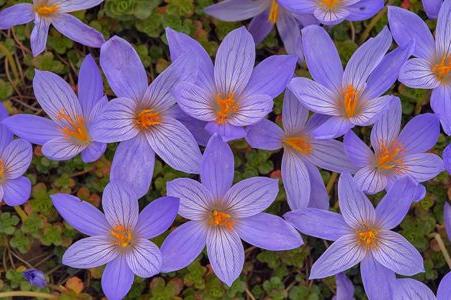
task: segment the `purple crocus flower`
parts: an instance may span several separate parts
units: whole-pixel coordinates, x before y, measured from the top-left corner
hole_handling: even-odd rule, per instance
[[[302,59],[302,48],[299,43],[301,42],[300,36],[301,34],[300,29],[305,26],[317,23],[315,18],[311,15],[291,13],[279,5],[279,0],[226,0],[212,5],[204,9],[207,14],[221,20],[230,22],[241,21],[252,18],[248,28],[253,37],[256,44],[260,44],[271,31],[275,25],[276,25],[287,52],[291,54],[295,54]]]
[[[311,132],[324,121],[324,117],[316,115],[309,119],[309,111],[300,104],[291,92],[286,91],[283,105],[282,120],[284,126],[283,130],[275,123],[265,119],[254,125],[248,127],[246,140],[254,148],[272,151],[284,148],[282,159],[281,172],[289,206],[292,210],[307,207],[312,207],[328,209],[329,205],[329,198],[322,178],[317,167],[337,172],[350,171],[351,164],[347,158],[342,143],[336,140],[318,140],[311,136]]]
[[[330,211],[312,208],[306,208],[287,213],[284,217],[304,234],[328,240],[334,241],[312,267],[310,279],[324,278],[344,271],[360,263],[360,268],[363,284],[366,292],[370,299],[375,295],[379,295],[378,299],[391,299],[390,282],[395,273],[410,276],[424,271],[422,258],[420,254],[405,238],[390,230],[399,225],[407,213],[416,194],[415,183],[410,177],[404,177],[391,187],[375,210],[370,201],[358,187],[349,173],[343,173],[340,177],[338,184],[338,193],[341,215]]]
[[[393,299],[400,300],[410,300],[414,299],[429,300],[447,300],[451,299],[451,271],[442,278],[437,291],[437,297],[435,297],[434,293],[430,290],[428,286],[421,282],[410,278],[397,279],[393,282],[392,286],[393,290]]]
[[[2,122],[16,135],[34,144],[43,145],[42,152],[47,158],[58,161],[70,159],[81,153],[82,160],[87,163],[96,161],[101,157],[106,149],[106,144],[98,142],[92,135],[92,125],[100,117],[102,110],[108,101],[104,95],[102,78],[99,70],[93,58],[89,54],[83,62],[80,69],[78,98],[69,84],[56,74],[45,71],[35,70],[35,76],[33,80],[34,92],[37,100],[50,119],[28,114],[17,114],[6,119]]]
[[[155,153],[165,162],[174,169],[188,173],[198,173],[202,156],[197,143],[193,136],[186,127],[172,116],[172,110],[176,102],[171,92],[176,83],[196,77],[196,66],[194,60],[189,60],[187,55],[180,57],[164,71],[149,85],[146,72],[136,51],[128,42],[118,37],[113,37],[101,47],[100,63],[112,89],[118,98],[111,101],[106,105],[103,115],[94,126],[93,135],[98,139],[106,143],[121,142],[117,149],[113,162],[110,176],[111,180],[129,184],[141,196],[145,195],[149,188],[153,172],[155,157]]]
[[[443,0],[422,0],[424,10],[426,13],[429,19],[437,19],[440,9],[443,3]]]
[[[122,299],[129,291],[133,283],[134,275],[144,278],[148,278],[160,272],[162,257],[159,248],[149,240],[165,232],[173,222],[176,216],[179,205],[179,200],[172,197],[162,197],[153,201],[139,213],[138,197],[133,191],[110,182],[104,189],[102,200],[103,213],[89,203],[67,194],[56,194],[51,196],[54,206],[67,223],[82,233],[89,236],[78,241],[69,247],[63,255],[62,263],[71,267],[85,269],[98,267],[106,264],[101,281],[103,290],[108,299]]]
[[[402,46],[411,44],[414,40],[414,48],[413,55],[416,57],[406,62],[399,73],[399,81],[412,88],[428,89],[432,89],[432,93],[430,101],[432,109],[440,119],[444,131],[447,135],[451,135],[451,27],[451,0],[445,0],[440,10],[435,33],[435,40],[425,22],[417,15],[404,9],[397,7],[389,7],[388,14],[389,25],[394,38],[398,45]]]
[[[319,22],[328,25],[336,25],[344,20],[355,21],[360,21],[368,19],[373,16],[384,7],[384,0],[278,0],[279,3],[289,11],[299,14],[313,14]]]
[[[0,11],[0,29],[5,30],[9,29],[14,26],[28,23],[34,21],[35,25],[31,34],[31,45],[33,56],[37,56],[45,50],[49,28],[51,24],[62,34],[70,39],[82,44],[91,47],[98,48],[104,43],[104,38],[101,33],[85,24],[75,17],[69,14],[71,12],[88,9],[98,5],[104,1],[102,0],[33,0],[33,4],[25,3],[17,4]]]
[[[336,275],[336,295],[331,299],[334,300],[354,300],[354,287],[352,281],[344,274],[346,273],[340,273]]]
[[[374,153],[369,148],[353,131],[349,131],[344,138],[344,146],[350,160],[359,169],[353,178],[364,192],[371,194],[379,192],[391,185],[402,176],[408,175],[418,182],[425,182],[437,176],[443,169],[443,162],[438,155],[426,152],[436,144],[440,133],[440,126],[439,121],[434,114],[428,113],[416,116],[409,121],[400,133],[402,111],[400,99],[396,97],[389,106],[380,116],[371,131],[371,143]],[[416,200],[423,199],[425,191],[423,186],[419,186],[421,196]]]
[[[47,286],[47,282],[45,276],[45,275],[42,271],[35,269],[29,269],[23,272],[23,274],[24,278],[32,285],[40,288],[44,288]]]
[[[184,82],[177,85],[174,91],[179,107],[189,115],[202,121],[208,122],[205,128],[211,133],[218,133],[226,141],[242,138],[246,135],[245,127],[256,123],[263,119],[273,108],[273,98],[277,96],[282,92],[293,75],[297,60],[295,56],[289,55],[277,55],[269,57],[254,68],[255,58],[255,44],[251,35],[245,28],[241,27],[229,33],[224,39],[218,49],[214,66],[205,51],[194,41],[187,45],[185,50],[199,62],[199,79],[194,83]],[[179,48],[180,43],[173,43],[171,51],[183,51]]]
[[[209,141],[202,160],[200,173],[201,183],[189,178],[181,178],[168,182],[167,187],[168,195],[180,198],[180,204],[179,215],[190,220],[171,232],[161,246],[161,250],[163,254],[163,272],[172,272],[188,266],[201,252],[206,245],[209,260],[215,274],[226,284],[230,286],[242,271],[244,260],[244,251],[241,239],[258,247],[274,251],[294,249],[302,245],[302,239],[295,229],[280,217],[263,212],[274,200],[278,192],[278,185],[277,180],[264,177],[254,177],[239,182],[232,186],[234,171],[234,161],[233,154],[230,148],[218,135],[214,135]]]
[[[350,59],[344,71],[338,53],[331,38],[323,28],[312,24],[302,30],[305,60],[314,81],[306,78],[293,78],[288,87],[302,104],[313,112],[329,116],[331,117],[311,133],[316,137],[325,139],[339,137],[347,132],[356,125],[365,126],[373,124],[376,117],[393,97],[389,96],[381,96],[396,80],[400,68],[410,55],[410,49],[397,49],[385,55],[392,42],[390,31],[386,28],[374,38],[370,39],[357,49]]]

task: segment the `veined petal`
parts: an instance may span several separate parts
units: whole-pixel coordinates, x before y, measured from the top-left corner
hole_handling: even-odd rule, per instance
[[[61,12],[71,12],[81,10],[85,10],[96,6],[102,3],[104,1],[102,0],[73,0],[69,1],[63,0],[56,0],[52,1],[57,4],[58,4],[59,7]]]
[[[61,136],[50,140],[43,145],[42,149],[42,153],[48,158],[52,160],[58,161],[62,161],[71,159],[76,156],[88,147],[85,145],[77,145],[72,143],[65,138]]]
[[[234,125],[228,124],[218,124],[215,122],[210,122],[205,125],[205,130],[211,134],[215,134],[215,133],[221,136],[224,141],[227,142],[234,140],[240,139],[246,136],[246,130],[242,127],[232,126]]]
[[[268,10],[267,10],[260,14],[259,14],[253,18],[252,19],[247,28],[253,37],[256,44],[260,44],[268,35],[272,30],[274,28],[274,24],[273,23],[268,21]]]
[[[444,150],[442,155],[445,167],[445,168],[450,175],[451,173],[451,142]]]
[[[286,213],[284,217],[287,221],[294,225],[301,233],[318,238],[328,240],[334,241],[347,234],[352,234],[352,229],[346,223],[341,215],[327,210],[312,208],[303,208]],[[317,225],[321,223],[321,227]]]
[[[310,180],[308,170],[302,158],[292,151],[287,149],[283,152],[281,170],[282,179],[286,194],[288,204],[292,210],[297,209],[304,208],[308,206],[310,200],[311,188]]]
[[[389,145],[398,138],[399,133],[401,124],[402,113],[401,102],[399,98],[395,97],[387,106],[387,107],[384,111],[380,113],[371,131],[371,135],[370,137],[372,146],[376,151],[380,149],[382,145]]]
[[[344,7],[339,7],[333,10],[322,8],[324,7],[317,7],[314,11],[314,15],[322,24],[329,25],[334,25],[339,23],[349,16],[350,12]]]
[[[85,163],[91,163],[97,161],[103,155],[106,150],[108,144],[96,142],[92,142],[88,147],[81,152],[82,161]]]
[[[304,59],[300,27],[298,19],[290,13],[282,10],[279,14],[278,20],[276,23],[278,33],[282,40],[285,49],[288,54],[296,55],[298,60],[302,61]]]
[[[440,134],[440,126],[439,121],[435,115],[428,113],[425,114],[417,115],[408,122],[402,130],[400,134],[398,139],[404,148],[405,152],[409,154],[419,153],[427,151],[434,147],[437,142],[438,138]]]
[[[373,124],[377,118],[378,114],[382,112],[387,105],[397,97],[389,95],[385,95],[387,96],[383,96],[373,99],[367,100],[363,105],[362,112],[358,115],[354,117],[350,118],[351,122],[356,125],[361,126],[367,126]]]
[[[369,19],[375,15],[384,8],[384,0],[362,0],[352,5],[347,7],[347,9],[350,13],[346,20],[353,21],[360,21],[364,20]]]
[[[440,157],[434,154],[430,153],[419,153],[417,154],[408,155],[404,158],[403,171],[404,173],[413,177],[416,181],[421,182],[427,181],[435,177],[444,170],[443,162]]]
[[[147,278],[155,275],[159,273],[161,268],[162,262],[162,256],[159,248],[152,242],[146,239],[142,238],[137,238],[134,244],[132,249],[125,254],[127,263],[129,267],[135,275],[143,278]]]
[[[22,176],[15,179],[10,179],[3,183],[2,188],[3,200],[7,205],[11,206],[15,206],[24,204],[30,197],[32,184],[29,178],[24,176]]]
[[[102,33],[87,25],[72,15],[63,13],[52,19],[52,25],[62,34],[70,39],[75,41],[83,45],[90,47],[96,48],[100,48],[105,41]]]
[[[308,207],[313,208],[325,209],[325,210],[329,209],[329,196],[324,182],[319,169],[315,166],[307,162],[304,162],[308,170],[311,188],[312,193],[310,195],[310,199]]]
[[[119,225],[121,225],[130,230],[133,230],[138,221],[139,209],[138,200],[133,191],[128,188],[122,187],[116,183],[110,182],[104,189],[102,197],[102,206],[107,222],[113,227]]]
[[[252,148],[255,148],[263,150],[274,151],[280,149],[282,146],[282,140],[284,133],[282,129],[276,124],[266,119],[264,119],[259,122],[246,128],[247,135],[246,136],[246,140]]]
[[[285,92],[283,103],[282,112],[282,119],[284,130],[289,134],[293,134],[298,133],[304,129],[306,125],[309,115],[308,109],[303,106],[288,88]]]
[[[404,64],[400,71],[399,76],[399,81],[407,86],[412,88],[429,89],[433,89],[439,86],[440,83],[435,75],[433,74],[432,69],[431,62],[425,59],[421,58],[413,58],[409,60]]]
[[[94,236],[82,239],[76,242],[69,247],[64,254],[62,259],[62,263],[73,268],[80,268],[85,269],[98,267],[113,261],[119,254],[115,245],[111,241],[109,236],[105,236]]]
[[[28,168],[31,162],[32,158],[32,147],[30,143],[24,140],[20,139],[16,139],[9,144],[0,154],[1,159],[4,165],[4,171],[7,179],[15,179],[23,175]]]
[[[240,99],[239,104],[239,108],[237,112],[228,119],[228,123],[234,126],[246,126],[254,124],[261,120],[272,111],[273,105],[273,100],[270,95],[261,94],[247,95]]]
[[[244,249],[240,238],[236,232],[227,230],[220,228],[217,228],[208,230],[206,242],[208,257],[213,270],[217,277],[223,282],[230,287],[234,281],[238,278],[242,270],[244,263]]]
[[[121,255],[116,258],[107,264],[103,272],[101,281],[102,289],[108,299],[117,300],[124,298],[127,294],[131,288],[134,280],[134,275],[128,266],[126,260],[125,256]]]
[[[352,281],[342,272],[343,273],[338,273],[336,276],[336,294],[333,300],[345,300],[352,299],[354,296],[354,287]]]
[[[248,218],[240,219],[236,222],[235,229],[240,237],[240,238],[250,244],[266,250],[275,251],[289,250],[297,248],[303,244],[302,239],[298,232],[288,223],[280,217],[265,213],[261,213]],[[267,239],[269,235],[271,238]]]
[[[347,234],[336,240],[321,256],[313,265],[311,271],[309,279],[318,279],[323,278],[337,274],[351,268],[363,260],[366,254],[366,251],[358,245],[354,234]]]
[[[427,300],[435,300],[437,299],[434,294],[427,285],[419,281],[409,278],[404,278],[400,279],[397,279],[395,285],[394,283],[393,299],[406,300],[414,299]]]
[[[374,159],[374,155],[370,148],[350,129],[347,134],[344,135],[343,143],[344,145],[344,150],[347,156],[347,157],[354,166],[360,168],[366,167]],[[374,131],[374,126],[373,129]]]
[[[443,0],[422,0],[423,7],[425,12],[429,19],[437,19],[440,9],[443,3]]]
[[[50,20],[46,18],[40,18],[40,17],[35,19],[35,23],[30,38],[30,42],[33,56],[35,57],[45,51],[48,35],[50,24]]]
[[[379,192],[383,190],[387,185],[387,177],[376,169],[374,166],[370,165],[371,166],[366,166],[357,171],[355,175],[354,174],[354,179],[356,183],[360,188],[360,189],[368,194],[374,194]]]
[[[451,87],[443,85],[433,90],[430,101],[431,108],[440,119],[444,131],[449,137],[451,134],[451,118],[449,117],[451,114],[451,101],[448,100],[451,98]]]
[[[78,93],[79,99],[82,109],[84,115],[92,117],[91,113],[95,107],[100,101],[104,95],[104,90],[102,77],[99,69],[95,61],[91,55],[87,55],[83,61],[80,67],[80,71],[78,81]],[[88,118],[91,120],[93,118]]]
[[[80,200],[80,199],[74,196],[66,194],[59,193],[57,194],[51,195],[52,202],[58,212],[64,220],[78,231],[89,236],[102,235],[107,235],[110,230],[110,226],[107,221],[104,214],[99,211],[98,209],[88,202]]]
[[[394,283],[396,279],[395,273],[389,269],[388,269],[376,261],[371,254],[365,257],[361,262],[360,266],[361,276],[365,291],[366,294],[369,299],[379,300],[390,299],[399,299],[397,298],[392,298],[392,283]]]
[[[208,6],[204,10],[204,12],[209,15],[221,20],[224,21],[232,22],[245,20],[254,17],[259,14],[263,12],[267,7],[267,1],[263,0],[228,0]]]
[[[174,89],[174,94],[177,100],[178,104],[183,111],[192,117],[202,121],[213,121],[217,118],[214,110],[214,101],[213,96],[208,90],[204,90],[196,84],[188,82],[180,82]]]
[[[186,113],[177,105],[171,109],[172,115],[186,127],[193,135],[197,142],[201,146],[206,146],[211,135],[205,128],[206,124],[205,122],[194,118]]]
[[[293,0],[279,0],[278,3],[290,11],[293,11],[299,14],[312,14],[314,10],[317,6],[316,0],[307,0],[303,1]]]
[[[340,117],[331,117],[325,121],[320,125],[311,131],[312,137],[319,139],[330,139],[337,138],[345,134],[355,126],[347,119]]]
[[[351,171],[355,169],[354,168],[349,161],[345,152],[343,143],[339,141],[331,139],[329,140],[324,140],[312,139],[311,142],[312,148],[313,150],[311,154],[306,156],[305,158],[314,165],[327,170],[335,172]]]
[[[445,0],[442,5],[438,16],[435,34],[435,42],[436,50],[438,55],[451,55],[451,6],[450,2]]]
[[[0,11],[0,30],[6,30],[11,28],[14,26],[28,23],[34,20],[34,16],[32,4],[26,3],[21,3],[19,4],[13,5],[4,9]]]
[[[60,136],[61,135],[55,122],[45,118],[33,115],[22,114],[19,114],[8,117],[1,122],[11,131],[16,135],[34,144],[42,145],[52,139]]]
[[[240,95],[244,90],[248,83],[252,73],[255,61],[255,44],[251,35],[243,26],[230,32],[224,39],[218,49],[215,62],[214,73],[216,87],[218,92],[224,95],[234,94],[235,95]]]
[[[163,259],[163,264],[161,270],[163,272],[171,272],[179,270],[191,264],[202,251],[205,248],[207,235],[207,228],[203,223],[194,221],[189,221],[178,227],[168,235],[161,246],[161,250]]]

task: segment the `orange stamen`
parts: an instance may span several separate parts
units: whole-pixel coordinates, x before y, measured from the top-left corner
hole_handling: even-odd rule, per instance
[[[57,116],[58,121],[64,121],[65,125],[63,125],[61,129],[64,135],[68,139],[74,139],[78,143],[83,145],[88,144],[91,140],[83,117],[79,116],[74,120],[64,111],[60,111]]]
[[[309,136],[304,135],[300,135],[298,136],[290,136],[283,138],[282,142],[286,145],[290,147],[299,153],[303,155],[310,155],[312,152],[312,147]]]
[[[210,217],[210,223],[211,225],[224,227],[228,230],[232,230],[234,225],[234,222],[231,215],[227,213],[221,211],[215,210],[213,210]]]
[[[378,229],[365,227],[365,228],[356,231],[356,233],[357,239],[361,246],[367,248],[373,248],[377,245],[379,232]]]
[[[390,145],[386,146],[383,142],[376,154],[376,166],[379,170],[388,171],[395,171],[400,170],[403,164],[402,153],[404,148],[398,143],[395,142]]]
[[[3,160],[0,160],[0,183],[4,181],[6,177],[6,168],[5,164]]]
[[[349,85],[343,92],[344,112],[345,116],[349,118],[353,117],[358,113],[359,107],[359,94],[357,90],[351,85]]]
[[[268,16],[268,20],[271,24],[275,24],[277,21],[279,17],[279,5],[277,2],[277,0],[272,0],[271,5]]]
[[[219,96],[219,95],[215,97],[215,101],[217,106],[216,113],[216,122],[219,124],[223,124],[235,113],[239,110],[239,106],[236,102],[233,95],[229,95],[225,97]]]
[[[59,6],[56,4],[52,4],[54,5],[40,5],[35,8],[36,13],[40,16],[45,17],[47,17],[54,14],[59,10]]]
[[[111,235],[114,239],[115,244],[123,248],[130,246],[133,240],[133,235],[131,231],[124,226],[122,225],[117,225],[113,227],[111,231]]]
[[[451,55],[449,56],[443,56],[438,63],[432,66],[432,71],[439,81],[443,82],[446,81],[451,80]]]
[[[144,109],[137,114],[135,120],[137,126],[141,129],[147,129],[153,126],[158,125],[161,123],[161,118],[160,114],[152,109]]]
[[[340,3],[341,5],[341,0],[320,0],[320,4],[325,8],[331,10],[335,9]]]

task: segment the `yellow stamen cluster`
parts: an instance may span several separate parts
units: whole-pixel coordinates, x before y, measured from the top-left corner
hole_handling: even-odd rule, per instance
[[[83,117],[79,116],[76,117],[74,121],[65,111],[60,111],[57,116],[58,121],[64,121],[64,125],[62,125],[61,130],[67,139],[75,140],[78,144],[85,145],[90,143],[90,136]]]
[[[432,66],[432,71],[433,73],[439,81],[444,82],[451,81],[451,55],[449,56],[443,56],[438,63]]]
[[[396,142],[394,142],[389,145],[386,145],[382,142],[376,154],[376,166],[379,170],[386,171],[396,171],[400,170],[403,164],[402,154],[403,152],[403,146]]]
[[[132,231],[126,228],[125,226],[121,225],[115,225],[111,230],[111,236],[113,237],[114,241],[115,244],[120,247],[125,248],[131,245],[133,241],[133,236]]]
[[[225,212],[217,210],[213,210],[211,213],[209,223],[210,221],[210,225],[216,226],[220,226],[225,228],[228,230],[233,230],[234,222],[231,215]]]
[[[147,129],[153,126],[158,125],[161,123],[161,115],[157,112],[152,109],[145,109],[136,114],[135,123],[137,127],[143,130],[143,129]]]
[[[6,177],[6,169],[5,162],[2,160],[0,160],[0,183],[4,181]]]
[[[228,95],[224,97],[219,95],[218,94],[215,98],[216,106],[216,122],[219,124],[223,124],[234,114],[239,111],[239,106],[235,99],[233,95]]]
[[[327,9],[332,10],[336,9],[340,4],[341,4],[342,0],[319,0],[321,6]]]
[[[359,243],[362,247],[369,248],[374,248],[376,245],[377,247],[379,232],[377,229],[373,228],[364,228],[362,229],[357,231],[356,233],[357,239]]]
[[[47,17],[52,15],[58,12],[59,8],[60,7],[56,4],[49,5],[45,4],[44,5],[40,5],[35,7],[35,11],[39,16],[43,17]]]
[[[343,93],[343,97],[344,115],[348,118],[354,117],[354,116],[358,114],[360,109],[359,104],[359,94],[357,90],[351,85],[348,86],[348,87],[344,89]]]
[[[278,20],[279,16],[279,10],[280,8],[278,3],[277,0],[272,0],[268,16],[268,20],[271,24],[275,24]]]
[[[296,136],[288,136],[284,138],[283,138],[282,142],[286,145],[290,147],[299,153],[303,155],[309,155],[311,154],[313,149],[309,137],[305,135],[300,135]]]

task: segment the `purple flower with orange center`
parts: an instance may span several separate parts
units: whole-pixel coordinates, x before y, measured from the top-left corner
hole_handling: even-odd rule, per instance
[[[42,153],[51,160],[68,160],[81,153],[82,160],[87,163],[96,161],[101,157],[106,149],[106,144],[97,141],[92,135],[92,125],[100,116],[107,100],[103,90],[103,81],[99,70],[93,58],[88,55],[81,65],[78,86],[78,98],[69,84],[56,74],[45,71],[35,70],[35,76],[33,80],[34,92],[37,100],[50,119],[28,114],[17,114],[6,119],[2,122],[16,135],[34,144],[42,145]]]
[[[305,208],[286,213],[285,218],[297,228],[302,233],[319,238],[334,241],[313,265],[309,279],[318,279],[338,274],[360,263],[360,271],[365,291],[369,299],[391,299],[390,280],[394,276],[393,272],[406,276],[410,276],[424,271],[422,256],[403,236],[390,230],[400,224],[407,213],[416,194],[416,184],[410,177],[403,177],[394,185],[389,190],[375,209],[370,201],[358,187],[349,173],[343,173],[340,177],[338,184],[338,196],[341,215],[330,211],[313,208]],[[372,297],[379,294],[379,298]]]
[[[388,95],[381,96],[396,81],[399,70],[410,55],[410,48],[399,48],[385,55],[392,43],[391,34],[386,27],[374,38],[370,39],[357,49],[350,59],[344,71],[341,62],[340,58],[331,38],[323,28],[312,24],[302,30],[303,34],[304,53],[306,62],[314,81],[306,78],[293,78],[288,87],[302,104],[313,112],[329,116],[330,118],[311,132],[315,137],[324,139],[338,137],[346,133],[354,126],[367,126],[373,124],[377,116],[386,106],[393,97]]]
[[[254,148],[272,151],[284,148],[282,159],[281,172],[289,206],[292,210],[307,207],[313,207],[325,209],[329,208],[329,198],[320,173],[317,167],[335,172],[352,171],[352,166],[347,157],[342,143],[336,140],[319,140],[311,136],[311,132],[325,121],[324,116],[314,115],[309,120],[309,111],[301,105],[291,92],[286,90],[283,106],[282,119],[284,129],[280,128],[277,124],[265,119],[254,125],[247,127],[246,141]]]
[[[121,142],[117,149],[114,157],[110,176],[111,180],[129,184],[141,196],[145,195],[149,188],[152,177],[156,153],[165,162],[174,169],[187,173],[198,173],[202,156],[197,143],[190,131],[179,121],[175,119],[173,111],[176,101],[172,94],[172,90],[177,83],[197,78],[196,60],[189,60],[187,55],[178,58],[149,85],[145,69],[136,51],[128,42],[118,37],[113,37],[101,47],[100,63],[112,89],[118,98],[112,100],[106,105],[103,115],[94,126],[93,135],[98,139],[106,143]]]
[[[244,262],[244,252],[242,240],[261,248],[274,251],[294,249],[302,245],[302,241],[295,229],[280,217],[263,212],[274,201],[278,191],[278,185],[277,180],[263,177],[255,177],[247,179],[232,185],[234,173],[234,158],[231,149],[216,133],[211,138],[206,148],[202,162],[200,175],[201,183],[189,178],[181,178],[168,182],[167,187],[168,195],[180,198],[180,204],[179,215],[190,220],[171,232],[161,246],[161,250],[163,254],[163,272],[172,272],[188,266],[202,251],[206,246],[209,260],[214,272],[222,282],[230,286],[241,273]]]
[[[431,89],[432,93],[430,101],[431,108],[440,119],[444,131],[447,135],[451,135],[451,27],[451,0],[445,0],[441,7],[437,22],[435,34],[435,40],[429,29],[428,25],[417,15],[404,9],[397,7],[389,7],[388,14],[389,24],[395,40],[399,46],[414,44],[413,54],[415,58],[411,59],[405,63],[400,72],[398,80],[410,88]]]
[[[400,132],[402,112],[400,98],[395,98],[381,115],[371,131],[371,143],[374,153],[370,149],[354,132],[350,131],[344,136],[344,145],[350,161],[359,169],[354,177],[361,189],[367,193],[372,194],[379,192],[392,185],[402,176],[409,176],[417,182],[425,182],[437,176],[443,169],[443,162],[439,156],[431,153],[424,153],[436,145],[440,132],[440,126],[439,121],[434,114],[428,113],[416,116],[407,123]],[[419,194],[417,200],[424,198],[425,190],[423,186],[419,184]]]
[[[345,20],[354,21],[360,21],[368,19],[372,17],[384,7],[384,0],[278,0],[278,2],[290,12],[298,14],[309,14],[314,15],[317,20],[323,24],[330,25],[335,25]]]
[[[429,19],[437,19],[439,12],[444,0],[422,0],[423,7]]]
[[[192,117],[207,123],[205,129],[212,134],[217,132],[226,141],[242,138],[247,134],[243,127],[257,123],[273,110],[273,98],[277,96],[282,92],[293,75],[297,60],[295,56],[289,55],[275,55],[266,59],[254,68],[255,58],[255,44],[251,35],[245,28],[241,27],[229,33],[224,39],[218,49],[214,67],[206,51],[196,42],[183,35],[172,32],[172,36],[168,36],[171,51],[182,52],[182,47],[186,47],[183,51],[199,62],[199,76],[194,83],[184,82],[177,85],[174,91],[178,104],[183,111]],[[187,44],[179,43],[180,40],[191,41]]]
[[[78,241],[69,247],[63,255],[62,263],[71,267],[84,269],[95,268],[106,264],[101,281],[103,291],[109,299],[123,299],[130,289],[134,280],[134,275],[144,278],[154,276],[160,272],[162,261],[161,253],[158,247],[149,240],[165,232],[173,222],[176,216],[179,205],[179,200],[172,197],[163,197],[153,201],[149,204],[139,213],[138,198],[134,192],[111,182],[105,187],[102,198],[103,213],[89,203],[67,194],[56,194],[51,196],[53,204],[65,221],[80,232],[89,236]]]
[[[35,25],[31,34],[31,45],[33,56],[37,56],[45,50],[50,25],[52,25],[62,34],[72,40],[89,47],[99,48],[104,43],[104,38],[102,34],[93,28],[85,24],[75,17],[69,14],[76,11],[89,9],[100,4],[104,0],[33,0],[33,4],[25,3],[17,4],[0,11],[0,29],[6,30],[18,25],[29,23],[33,21]]]

